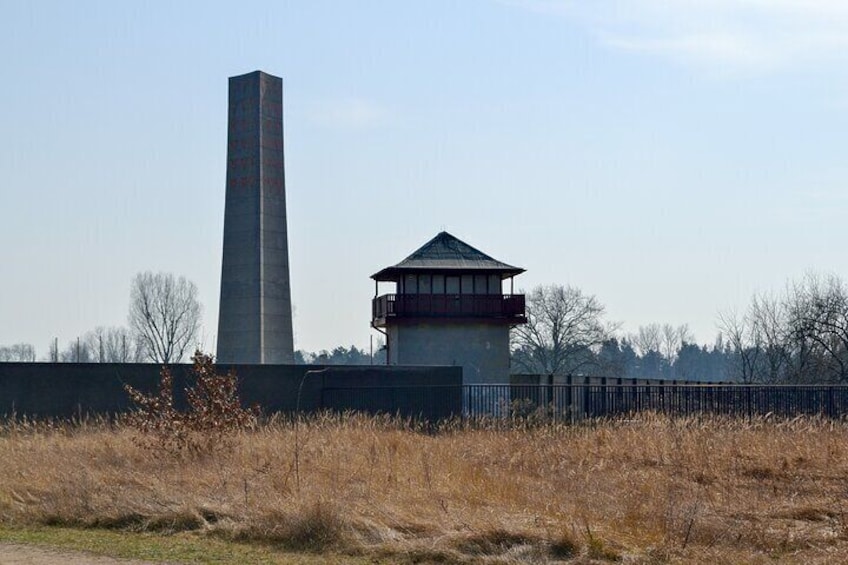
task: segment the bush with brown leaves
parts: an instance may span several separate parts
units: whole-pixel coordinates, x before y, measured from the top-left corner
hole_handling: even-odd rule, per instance
[[[257,423],[258,407],[244,408],[240,400],[237,375],[231,370],[225,375],[218,374],[212,356],[197,351],[192,358],[194,383],[185,389],[188,406],[187,411],[179,411],[174,407],[172,374],[168,366],[162,366],[158,391],[154,394],[145,394],[126,384],[124,388],[137,408],[126,416],[126,423],[141,434],[139,442],[146,447],[171,453],[196,453],[207,452],[224,444],[228,437],[239,431],[253,429]]]

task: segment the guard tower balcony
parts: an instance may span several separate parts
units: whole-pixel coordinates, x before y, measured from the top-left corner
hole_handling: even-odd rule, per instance
[[[513,277],[525,270],[498,261],[445,232],[441,233],[397,265],[385,268],[372,276],[375,281],[375,296],[372,302],[372,327],[382,327],[425,321],[433,323],[439,320],[447,324],[470,322],[510,326],[526,323],[524,295],[513,293]],[[381,295],[378,287],[381,282],[395,284],[395,292]]]
[[[512,325],[526,323],[524,295],[517,294],[387,294],[373,298],[372,303],[372,324],[378,327],[384,327],[387,323],[408,321],[424,318],[446,318],[498,322]]]

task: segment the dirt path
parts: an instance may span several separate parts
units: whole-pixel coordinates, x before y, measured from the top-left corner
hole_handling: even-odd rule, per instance
[[[119,559],[90,555],[85,553],[49,548],[15,544],[0,543],[0,565],[165,565],[147,561]]]

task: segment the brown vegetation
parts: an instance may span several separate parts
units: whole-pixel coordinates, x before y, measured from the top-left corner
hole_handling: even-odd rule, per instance
[[[173,455],[182,451],[198,452],[213,451],[232,438],[236,432],[252,429],[257,423],[258,407],[244,408],[240,400],[237,375],[232,370],[224,375],[218,373],[212,357],[197,350],[192,358],[193,364],[192,371],[193,383],[185,389],[188,409],[184,411],[177,410],[174,404],[173,379],[168,365],[163,366],[160,373],[160,383],[156,394],[145,394],[128,385],[123,386],[136,408],[123,416],[123,423],[138,432],[137,439],[140,445],[154,451],[160,451]]]
[[[454,425],[430,434],[386,419],[357,416],[323,416],[294,424],[279,418],[237,433],[214,449],[153,452],[137,441],[137,432],[124,424],[90,423],[59,425],[7,422],[0,430],[0,523],[7,525],[58,525],[163,532],[192,531],[202,535],[310,552],[329,551],[407,562],[603,562],[838,562],[848,549],[848,426],[815,419],[791,420],[670,419],[655,416],[574,426],[543,425],[503,430],[484,425]],[[300,481],[295,480],[295,449],[298,453]]]

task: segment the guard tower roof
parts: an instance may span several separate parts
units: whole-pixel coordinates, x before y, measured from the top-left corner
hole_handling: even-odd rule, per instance
[[[397,281],[403,274],[419,272],[467,272],[471,271],[501,274],[501,278],[507,278],[522,273],[524,269],[512,266],[495,259],[462,241],[444,230],[398,264],[385,268],[370,277],[378,281]]]

